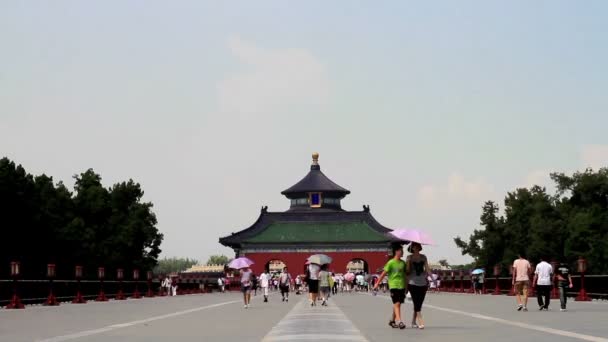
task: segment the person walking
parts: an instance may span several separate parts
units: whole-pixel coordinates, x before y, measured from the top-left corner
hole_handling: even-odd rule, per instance
[[[482,273],[478,275],[477,282],[477,287],[478,293],[479,295],[483,295],[484,288],[485,274],[486,273]]]
[[[221,275],[217,280],[218,286],[221,293],[225,293],[225,288],[224,281]]]
[[[309,294],[311,303],[310,304],[311,306],[315,306],[318,298],[319,290],[319,279],[320,265],[310,263],[307,268],[307,281]]]
[[[567,311],[567,292],[568,288],[573,288],[572,277],[571,279],[570,271],[566,263],[561,263],[555,272],[557,276],[560,300],[561,308],[560,306],[560,311],[563,312]]]
[[[551,295],[553,269],[551,265],[545,260],[547,259],[541,257],[541,262],[536,265],[536,267],[532,284],[536,287],[537,299],[540,311],[544,310],[548,312]]]
[[[331,291],[333,295],[336,295],[338,292],[338,277],[334,274],[336,273],[332,273],[331,275],[332,279],[332,291]]]
[[[288,302],[289,298],[290,285],[292,280],[291,276],[288,272],[288,271],[287,267],[284,267],[279,277],[279,286],[281,293],[283,302]]]
[[[411,295],[414,306],[414,310],[412,318],[412,326],[415,328],[424,329],[425,325],[421,311],[428,287],[427,278],[429,271],[428,261],[426,255],[419,253],[423,250],[421,244],[412,242],[408,248],[408,250],[411,254],[406,258],[406,272],[408,280],[408,290]]]
[[[319,273],[319,290],[322,302],[321,306],[327,306],[327,300],[329,299],[329,295],[331,290],[330,284],[331,285],[330,279],[331,275],[327,270],[329,266],[325,264],[321,266],[321,270]]]
[[[295,281],[295,287],[296,295],[299,295],[301,292],[302,281],[300,275],[297,275]]]
[[[175,278],[171,280],[171,290],[172,296],[176,296],[177,295],[178,285],[178,280],[179,279]]]
[[[516,292],[516,298],[518,306],[516,311],[528,311],[527,306],[528,297],[529,275],[531,270],[531,266],[528,260],[524,258],[523,253],[519,253],[519,258],[514,261],[513,265],[513,269],[512,284],[514,285]]]
[[[259,282],[257,276],[253,273],[252,272],[251,279],[252,289],[254,293],[254,296],[257,296],[257,289],[259,285]]]
[[[373,290],[375,293],[385,277],[388,277],[388,285],[390,289],[390,294],[393,305],[391,313],[391,317],[388,324],[393,328],[405,329],[406,327],[402,320],[401,313],[401,304],[404,304],[406,293],[406,263],[401,259],[403,255],[403,248],[400,244],[395,244],[392,249],[393,251],[393,258],[388,261],[385,265],[382,272],[374,285]]]
[[[166,291],[167,295],[168,296],[172,296],[172,293],[171,288],[172,290],[171,282],[172,284],[171,278],[167,276],[162,283],[162,287],[164,287]]]
[[[264,302],[268,302],[269,287],[270,281],[270,275],[264,271],[259,277],[259,282],[264,298]]]
[[[252,276],[252,272],[250,269],[246,268],[241,270],[241,290],[243,294],[244,303],[244,307],[245,309],[249,308],[251,296],[251,290],[252,282],[251,280]]]

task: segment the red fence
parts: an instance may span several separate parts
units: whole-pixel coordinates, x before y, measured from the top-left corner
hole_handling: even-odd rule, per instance
[[[55,302],[69,302],[80,303],[93,300],[137,298],[167,295],[165,289],[161,289],[161,280],[157,278],[147,280],[125,280],[115,279],[111,280],[71,279],[67,280],[55,279],[51,280],[7,279],[0,279],[0,306],[9,306],[13,304],[39,304],[51,304]],[[177,295],[210,292],[217,289],[217,278],[220,274],[181,274],[177,277],[173,277],[173,284],[177,284]],[[15,303],[15,293],[19,301]]]

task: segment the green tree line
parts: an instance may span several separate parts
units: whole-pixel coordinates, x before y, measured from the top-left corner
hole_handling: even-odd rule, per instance
[[[561,262],[565,262],[574,267],[577,259],[582,256],[588,260],[588,271],[592,273],[608,273],[608,168],[603,168],[598,171],[590,169],[570,175],[562,173],[552,173],[551,178],[556,186],[556,193],[550,195],[544,187],[519,188],[507,194],[504,200],[504,212],[500,215],[500,207],[490,200],[483,205],[480,219],[482,228],[474,231],[467,241],[458,236],[454,240],[464,255],[471,255],[478,265],[490,269],[496,264],[502,264],[504,274],[520,252],[530,260],[536,262],[542,257]]]
[[[155,274],[164,275],[171,273],[178,272],[182,272],[186,270],[195,265],[199,264],[198,260],[194,259],[186,258],[180,258],[174,257],[168,258],[164,258],[159,260],[157,265],[155,266],[154,271]]]
[[[9,274],[9,263],[14,260],[21,262],[21,273],[27,278],[45,278],[47,263],[56,263],[57,277],[74,277],[74,265],[83,265],[86,277],[96,277],[97,267],[105,266],[107,278],[114,278],[116,268],[124,267],[126,277],[130,277],[130,270],[137,267],[143,272],[151,269],[156,265],[163,236],[156,227],[157,221],[151,203],[141,201],[144,193],[140,185],[131,180],[115,184],[109,188],[103,187],[101,176],[90,169],[74,177],[76,181],[72,192],[61,182],[55,183],[52,177],[43,174],[36,176],[27,173],[25,168],[4,157],[0,162],[0,223],[3,244],[0,250],[0,278],[6,278]]]

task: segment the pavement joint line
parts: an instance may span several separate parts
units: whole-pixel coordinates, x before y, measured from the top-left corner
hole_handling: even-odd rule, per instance
[[[608,339],[596,336],[589,335],[563,330],[520,322],[489,316],[458,310],[427,304],[423,306],[436,310],[470,317],[494,322],[541,332],[560,336],[569,337],[586,341],[597,342],[608,342]],[[381,297],[390,301],[390,297],[383,295],[376,295],[376,297]],[[364,295],[373,296],[373,295],[367,293]]]
[[[361,332],[344,313],[339,307],[335,306],[327,308],[309,308],[307,299],[304,298],[292,308],[266,335],[262,340],[263,342],[305,340],[314,341],[352,341],[369,342]],[[312,332],[310,322],[318,322],[329,323],[324,326],[318,323],[312,326],[313,330]],[[343,317],[338,319],[325,317],[328,315]],[[321,311],[305,311],[303,310],[323,310]],[[323,328],[332,330],[324,332]],[[335,334],[336,329],[341,334]],[[312,318],[317,315],[320,318]],[[333,311],[328,313],[327,311]]]
[[[242,303],[242,299],[208,305],[186,310],[171,313],[139,320],[123,323],[115,324],[100,328],[97,329],[87,330],[70,334],[64,335],[38,340],[38,342],[61,342],[103,333],[110,331],[142,324],[164,319],[176,317],[196,312],[214,308],[236,303]]]

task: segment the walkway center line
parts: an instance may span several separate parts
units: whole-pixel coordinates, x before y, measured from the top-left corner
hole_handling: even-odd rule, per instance
[[[311,340],[334,341],[353,341],[366,342],[368,341],[346,316],[339,307],[334,304],[327,307],[316,306],[311,308],[307,300],[304,298],[292,308],[268,333],[262,340],[263,342],[280,341]]]
[[[500,318],[462,311],[438,306],[425,304],[424,306],[435,310],[447,312],[484,320],[491,321],[508,325],[546,333],[588,341],[595,342],[608,342],[608,339],[595,336],[577,333],[569,331],[534,325],[516,321],[512,321]],[[391,299],[383,294],[376,297],[383,297],[386,299]]]
[[[37,342],[61,342],[98,334],[119,329],[133,326],[150,322],[184,315],[196,312],[241,302],[243,300],[234,300],[195,308],[171,313],[139,320],[111,325],[101,328],[83,331],[65,335],[39,340]]]

